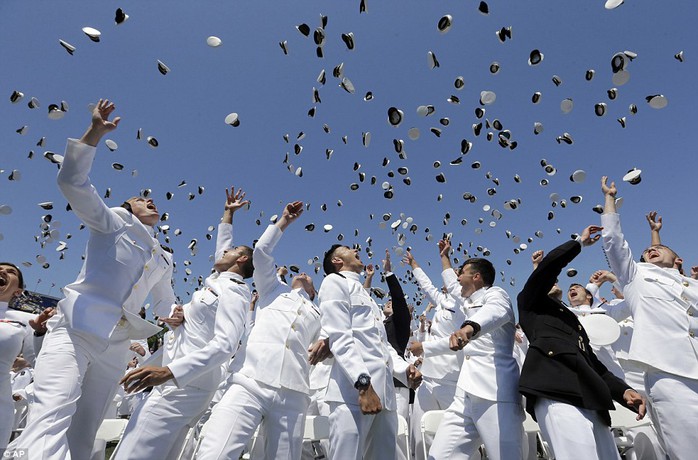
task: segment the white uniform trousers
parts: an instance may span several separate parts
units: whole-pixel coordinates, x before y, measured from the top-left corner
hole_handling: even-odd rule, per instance
[[[58,326],[48,333],[36,363],[33,398],[26,427],[21,436],[9,446],[18,449],[27,448],[29,460],[45,459],[74,460],[89,459],[97,431],[116,392],[119,380],[123,375],[130,343],[128,325],[116,327],[109,340],[100,339],[71,329],[66,326]]]
[[[395,460],[397,453],[397,433],[398,425],[396,412],[384,409],[376,415],[363,415],[358,404],[349,404],[334,402],[330,402],[330,460],[359,460],[366,459]]]
[[[111,460],[167,460],[177,458],[183,446],[184,441],[189,430],[198,420],[207,408],[215,390],[205,390],[193,387],[186,387],[181,389],[170,383],[154,387],[143,403],[138,406],[132,415],[126,428],[121,441],[112,456]]]
[[[330,413],[329,405],[324,399],[326,388],[322,388],[320,389],[311,389],[310,399],[310,403],[307,411],[307,415],[328,417]],[[302,449],[302,460],[312,460],[316,458],[322,458],[323,454],[326,457],[329,450],[329,440],[320,440],[319,444],[316,442],[304,441]]]
[[[654,369],[649,369],[645,375],[645,387],[648,395],[652,402],[652,418],[655,423],[655,427],[660,432],[667,455],[673,460],[696,459],[696,449],[695,438],[698,433],[698,380],[681,377]]]
[[[524,458],[524,432],[523,428],[524,414],[521,404],[513,402],[499,402],[486,400],[467,393],[458,387],[453,402],[446,411],[429,452],[429,460],[462,459],[479,458],[478,448],[484,443],[489,459],[515,460]]]
[[[597,411],[577,407],[566,403],[543,398],[537,398],[535,405],[536,418],[544,438],[552,447],[556,460],[621,460],[610,427],[606,426]]]
[[[423,450],[421,430],[421,420],[425,412],[432,410],[446,410],[453,402],[456,390],[456,381],[436,380],[425,377],[416,391],[412,414],[411,425],[411,433],[414,444],[413,451],[416,460],[425,460]],[[427,435],[427,451],[433,440],[433,435]]]
[[[238,373],[233,376],[233,384],[214,408],[203,430],[205,432],[196,458],[200,460],[237,459],[252,438],[256,428],[260,426],[259,434],[264,443],[264,454],[266,459],[300,459],[305,417],[310,398],[306,394],[284,388],[277,389]]]

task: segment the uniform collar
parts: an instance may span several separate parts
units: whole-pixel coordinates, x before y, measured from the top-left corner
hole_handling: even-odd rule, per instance
[[[238,283],[241,284],[245,284],[244,280],[242,276],[238,274],[233,272],[232,272],[227,271],[219,273],[219,274],[218,278],[225,278],[233,280]]]
[[[361,285],[360,278],[360,274],[352,271],[341,271],[340,274],[344,276],[344,277],[355,281],[360,283]]]
[[[300,288],[292,289],[292,292],[294,292],[298,294],[301,297],[311,302],[310,298],[306,291],[301,286]]]
[[[476,291],[468,297],[466,299],[466,304],[471,305],[478,304],[482,302],[482,298],[483,298],[487,290],[487,287],[483,287]]]

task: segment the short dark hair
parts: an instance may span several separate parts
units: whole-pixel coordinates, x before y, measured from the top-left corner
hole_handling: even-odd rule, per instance
[[[495,269],[493,265],[489,260],[482,258],[470,258],[465,261],[462,265],[461,270],[469,265],[472,266],[474,271],[480,274],[486,287],[492,286],[494,282],[496,274]]]
[[[594,297],[593,295],[586,287],[581,284],[577,283],[572,283],[568,289],[568,290],[575,286],[579,286],[583,288],[587,296],[588,294],[592,299],[592,301]]]
[[[337,272],[337,271],[332,262],[332,259],[334,255],[335,250],[339,248],[344,246],[340,244],[333,244],[328,251],[325,252],[323,259],[323,269],[326,275],[332,274]]]
[[[247,279],[252,277],[254,272],[253,257],[253,249],[247,246],[242,245],[238,248],[242,248],[244,256],[245,255],[249,257],[242,267],[242,273],[243,279]]]
[[[24,284],[23,276],[22,272],[20,268],[14,264],[9,262],[0,262],[0,266],[4,265],[5,266],[9,266],[13,268],[17,271],[18,275],[17,274],[18,280],[19,288],[24,289],[25,285]]]

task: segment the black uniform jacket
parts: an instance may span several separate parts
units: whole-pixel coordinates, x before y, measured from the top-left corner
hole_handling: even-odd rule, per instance
[[[548,296],[563,268],[581,252],[580,242],[572,240],[559,246],[548,254],[530,276],[517,298],[520,324],[529,341],[529,347],[520,377],[519,390],[526,398],[526,410],[535,418],[534,407],[537,396],[567,403],[579,407],[599,411],[603,420],[610,426],[610,417],[608,410],[614,410],[613,399],[624,405],[623,394],[630,387],[622,380],[613,375],[597,358],[591,348],[587,334],[574,313],[569,310],[564,303]]]

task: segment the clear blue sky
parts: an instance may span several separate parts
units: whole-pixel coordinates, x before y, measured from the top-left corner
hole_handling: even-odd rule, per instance
[[[278,261],[313,271],[307,260],[321,255],[343,233],[345,244],[372,242],[373,260],[364,253],[363,261],[377,263],[385,248],[396,251],[399,233],[434,280],[439,274],[436,241],[447,232],[474,256],[479,245],[490,250],[501,284],[514,298],[530,272],[530,254],[537,249],[549,250],[600,218],[591,208],[602,201],[598,179],[605,173],[618,182],[633,166],[643,170],[640,185],[620,184],[622,222],[631,245],[638,253],[650,241],[644,213],[656,208],[664,218],[663,239],[685,258],[687,266],[698,263],[692,234],[698,219],[691,191],[696,178],[695,113],[696,40],[693,30],[698,19],[698,6],[693,1],[653,2],[629,0],[615,11],[604,10],[603,1],[489,1],[490,15],[479,14],[476,1],[416,1],[368,0],[368,13],[359,14],[359,1],[182,1],[62,2],[5,0],[0,5],[0,205],[11,205],[13,213],[0,216],[0,259],[34,264],[24,270],[28,288],[53,293],[77,277],[87,237],[55,186],[56,167],[41,157],[46,150],[62,153],[66,137],[80,137],[89,120],[87,105],[102,97],[114,100],[123,122],[110,137],[120,146],[114,153],[101,144],[90,178],[102,193],[110,186],[112,206],[148,187],[162,212],[169,212],[170,242],[177,264],[176,291],[186,301],[196,284],[195,277],[209,274],[215,239],[206,240],[207,228],[220,220],[226,185],[241,186],[252,201],[251,209],[235,216],[235,242],[251,244],[287,201],[299,199],[311,207],[285,235],[277,250]],[[474,136],[475,111],[481,90],[495,91],[497,97],[482,119],[499,120],[519,144],[515,151],[499,147],[493,127]],[[628,67],[630,79],[610,101],[606,91],[612,87],[611,56],[626,49],[639,55]],[[573,264],[582,283],[594,269],[606,266],[599,246],[586,250]],[[59,238],[42,246],[35,241],[43,215],[50,213]],[[328,18],[323,58],[318,58],[312,36],[323,14]],[[331,72],[340,62],[357,92],[346,93]],[[418,232],[389,230],[401,213],[412,218]],[[46,108],[65,100],[70,108],[61,120],[49,120]],[[644,97],[663,93],[670,103],[663,110],[650,109]],[[405,111],[400,127],[389,126],[386,113],[392,105]],[[459,155],[462,138],[474,143],[460,166],[448,165]],[[100,43],[91,42],[80,30],[87,25],[102,31]],[[453,27],[442,35],[436,24],[445,13],[453,16]],[[545,54],[542,63],[532,68],[526,61],[533,48]],[[501,44],[494,32],[511,25],[513,38]],[[568,179],[576,168],[587,171],[587,180],[577,185]],[[156,150],[135,136],[138,130],[160,141]],[[426,118],[416,114],[418,105],[432,104],[437,112]],[[223,119],[230,112],[240,113],[240,127],[227,126]],[[131,17],[117,27],[113,15],[119,6]],[[551,207],[551,192],[569,201],[566,208]],[[386,200],[380,185],[386,180],[394,187],[394,199]],[[356,49],[348,51],[340,35],[353,32]],[[405,160],[398,157],[392,139],[404,139]],[[572,98],[574,109],[565,115],[559,105],[564,98]],[[605,117],[594,116],[594,103],[608,103]],[[302,167],[302,178],[290,173],[284,161],[286,154],[294,168]],[[558,172],[549,177],[539,163],[545,158]],[[58,260],[58,240],[69,243],[64,260]],[[14,89],[26,94],[18,105],[8,101]],[[207,47],[206,38],[212,35],[223,40],[219,48]],[[441,67],[429,69],[427,52],[433,51]],[[294,26],[308,23],[312,35],[304,38]],[[59,38],[77,47],[72,57],[59,44]],[[405,185],[397,168],[407,166],[411,185]],[[503,208],[509,199],[522,200],[515,212]],[[571,133],[574,145],[555,142],[565,132]],[[198,238],[198,254],[192,257],[186,245]],[[172,70],[164,77],[157,70],[158,59]],[[54,210],[44,212],[37,203],[53,200]],[[392,213],[386,229],[379,228],[383,213]],[[42,106],[31,111],[26,104],[34,96]],[[421,130],[417,141],[407,137],[412,126]],[[452,85],[458,75],[466,82],[460,92]],[[43,255],[51,266],[43,270],[35,257]],[[7,180],[13,169],[22,172],[20,181]],[[462,200],[465,191],[477,196],[475,204]],[[533,135],[534,121],[544,125],[541,135]],[[363,132],[371,132],[370,146],[362,146]],[[530,103],[535,91],[543,93],[539,105]],[[494,76],[488,69],[495,60],[501,68]],[[685,63],[675,60],[674,53],[684,50]],[[587,69],[595,69],[593,81],[584,80]],[[579,205],[568,200],[575,194],[584,197]],[[446,101],[453,94],[461,100],[458,106]],[[321,102],[313,102],[313,87],[318,89]],[[326,85],[315,80],[324,68]],[[554,74],[563,81],[557,88],[551,81]],[[114,161],[124,165],[123,172],[112,169]],[[407,267],[397,265],[395,271],[403,277]],[[303,230],[310,222],[317,226],[313,233]],[[637,104],[638,114],[629,113],[629,104]],[[329,222],[334,230],[324,234],[322,227]],[[298,156],[293,150],[296,142],[304,148]],[[626,116],[625,130],[615,119]],[[278,42],[287,40],[288,56]],[[529,248],[515,255],[521,242]],[[434,179],[443,172],[446,184]],[[325,149],[335,151],[328,162]],[[439,138],[429,128],[442,129]],[[505,236],[508,229],[519,243]],[[375,97],[363,101],[367,90]],[[15,132],[26,124],[24,136]]]

